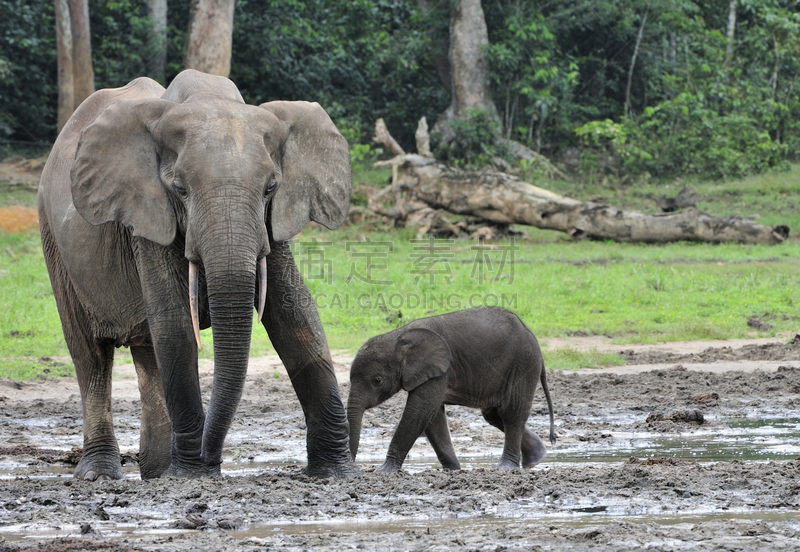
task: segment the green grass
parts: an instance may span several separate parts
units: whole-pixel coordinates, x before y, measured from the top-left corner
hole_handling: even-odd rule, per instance
[[[480,251],[475,241],[435,241],[436,253],[432,257],[429,242],[415,243],[412,231],[385,229],[380,222],[331,231],[306,228],[293,245],[298,266],[315,298],[331,349],[354,351],[370,337],[393,329],[417,318],[485,304],[508,306],[541,338],[604,334],[619,343],[768,336],[800,329],[800,207],[800,168],[729,183],[693,183],[704,198],[703,209],[720,214],[758,212],[765,224],[789,224],[794,234],[788,242],[777,246],[679,243],[660,245],[625,244],[610,242],[573,241],[562,234],[525,227],[526,237],[515,242],[512,261],[508,240],[490,244],[493,249]],[[30,379],[47,368],[53,376],[67,370],[36,359],[68,356],[37,234],[0,234],[0,376]],[[647,207],[646,193],[676,194],[682,183],[611,190],[561,182],[549,187],[581,199],[595,199],[603,193],[609,202],[632,208]],[[545,352],[549,368],[613,365],[617,359],[593,351],[585,352],[569,349]],[[35,205],[35,193],[15,188],[12,195],[0,191],[0,204]],[[254,330],[250,353],[258,355],[274,350],[261,327]],[[356,182],[383,183],[388,177],[388,169],[356,174]],[[754,315],[775,326],[771,332],[755,332],[746,323]],[[203,330],[203,358],[212,356],[211,330]],[[117,360],[130,361],[126,350],[119,350]],[[740,199],[745,208],[735,207]]]
[[[621,365],[626,363],[620,354],[605,352],[600,352],[595,349],[581,350],[571,347],[565,347],[552,350],[545,349],[543,352],[546,369],[569,370],[577,368],[598,368],[606,366]]]

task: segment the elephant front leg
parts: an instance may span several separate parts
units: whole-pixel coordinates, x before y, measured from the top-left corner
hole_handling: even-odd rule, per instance
[[[142,407],[140,434],[139,467],[142,479],[156,478],[163,474],[171,464],[171,426],[153,347],[147,346],[133,346],[130,348],[137,374]]]
[[[401,468],[408,453],[418,438],[431,424],[438,412],[442,413],[445,426],[447,422],[441,406],[441,399],[436,400],[430,397],[443,397],[445,392],[446,377],[438,377],[430,380],[409,392],[407,402],[403,414],[390,443],[385,462],[375,472],[380,473],[395,473]]]
[[[212,477],[221,475],[219,464],[209,465],[204,462],[202,456],[202,443],[205,420],[198,374],[197,346],[194,337],[189,309],[186,277],[188,266],[179,251],[172,253],[147,240],[135,239],[137,259],[153,347],[171,427],[171,462],[163,475],[179,477]]]
[[[82,348],[74,341],[67,340],[75,364],[77,377],[82,398],[84,443],[83,454],[74,472],[76,478],[88,480],[122,479],[122,473],[119,448],[113,429],[111,406],[111,377],[114,349],[111,343],[90,343],[92,339],[87,335],[84,343],[89,347],[77,355],[76,350]]]
[[[444,404],[442,405],[435,414],[431,422],[425,430],[425,434],[434,449],[443,468],[447,470],[460,470],[460,464],[456,456],[450,435]]]
[[[306,417],[308,464],[304,473],[317,477],[357,477],[361,472],[351,459],[349,447],[349,430],[344,408],[341,400],[330,354],[320,319],[312,297],[297,269],[287,243],[272,243],[272,251],[268,257],[268,295],[263,324],[290,377]]]

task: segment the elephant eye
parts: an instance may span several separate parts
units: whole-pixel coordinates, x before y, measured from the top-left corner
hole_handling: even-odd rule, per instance
[[[265,190],[265,196],[271,194],[276,189],[277,185],[277,179],[273,176],[269,181]]]
[[[177,180],[173,182],[172,186],[174,190],[177,194],[183,198],[187,197],[188,195],[187,189],[185,187],[180,181]]]
[[[379,376],[377,376],[373,378],[372,382],[375,387],[378,387],[382,385],[384,381],[383,377]]]

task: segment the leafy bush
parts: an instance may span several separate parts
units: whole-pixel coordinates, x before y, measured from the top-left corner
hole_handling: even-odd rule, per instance
[[[754,116],[749,109],[721,109],[711,103],[705,94],[686,91],[677,95],[675,99],[646,108],[637,125],[629,122],[630,141],[642,150],[652,153],[647,156],[632,156],[625,161],[625,169],[635,173],[646,171],[661,176],[695,174],[718,178],[740,177],[783,165],[789,153],[788,145],[772,140],[766,118]],[[751,108],[759,104],[754,99]],[[781,107],[773,105],[774,110]]]
[[[0,81],[0,137],[33,142],[55,139],[57,94],[54,7],[53,2],[48,0],[0,0],[0,13],[4,14],[0,20],[0,66],[2,70]]]
[[[439,133],[433,133],[431,137],[436,157],[448,164],[474,170],[492,165],[496,157],[506,157],[508,153],[502,143],[498,143],[497,139],[500,133],[500,123],[486,112],[481,110],[466,110],[467,117],[463,119],[454,119],[450,124],[455,137],[449,142],[443,142]]]

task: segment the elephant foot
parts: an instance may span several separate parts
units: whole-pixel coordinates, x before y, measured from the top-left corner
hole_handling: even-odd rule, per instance
[[[539,437],[533,434],[525,436],[522,445],[522,464],[524,468],[530,468],[541,462],[545,457],[547,453],[547,450],[544,444]]]
[[[387,460],[387,461],[375,470],[375,473],[381,473],[388,474],[395,473],[399,471],[402,465],[398,465],[394,462],[391,462]]]
[[[515,461],[511,460],[507,458],[502,458],[498,464],[495,469],[498,470],[512,470],[519,469],[519,460]]]
[[[526,459],[528,458],[523,459],[523,468],[529,469],[534,467],[535,466],[543,460],[546,454],[544,454],[540,456],[541,457],[530,459]]]
[[[348,479],[362,477],[361,469],[353,462],[349,460],[341,463],[314,463],[316,464],[309,463],[303,471],[303,474],[312,477],[323,479],[331,478],[338,479]]]
[[[140,450],[139,459],[140,476],[142,480],[152,479],[160,477],[164,474],[169,467],[172,459],[168,456],[165,458],[161,458],[154,460],[151,455],[144,455]]]
[[[195,465],[189,466],[177,464],[173,461],[161,477],[171,477],[187,479],[208,478],[217,478],[222,477],[220,465],[206,466],[208,465]]]
[[[90,481],[118,480],[123,478],[119,450],[112,452],[104,452],[84,453],[74,472],[74,478]]]

